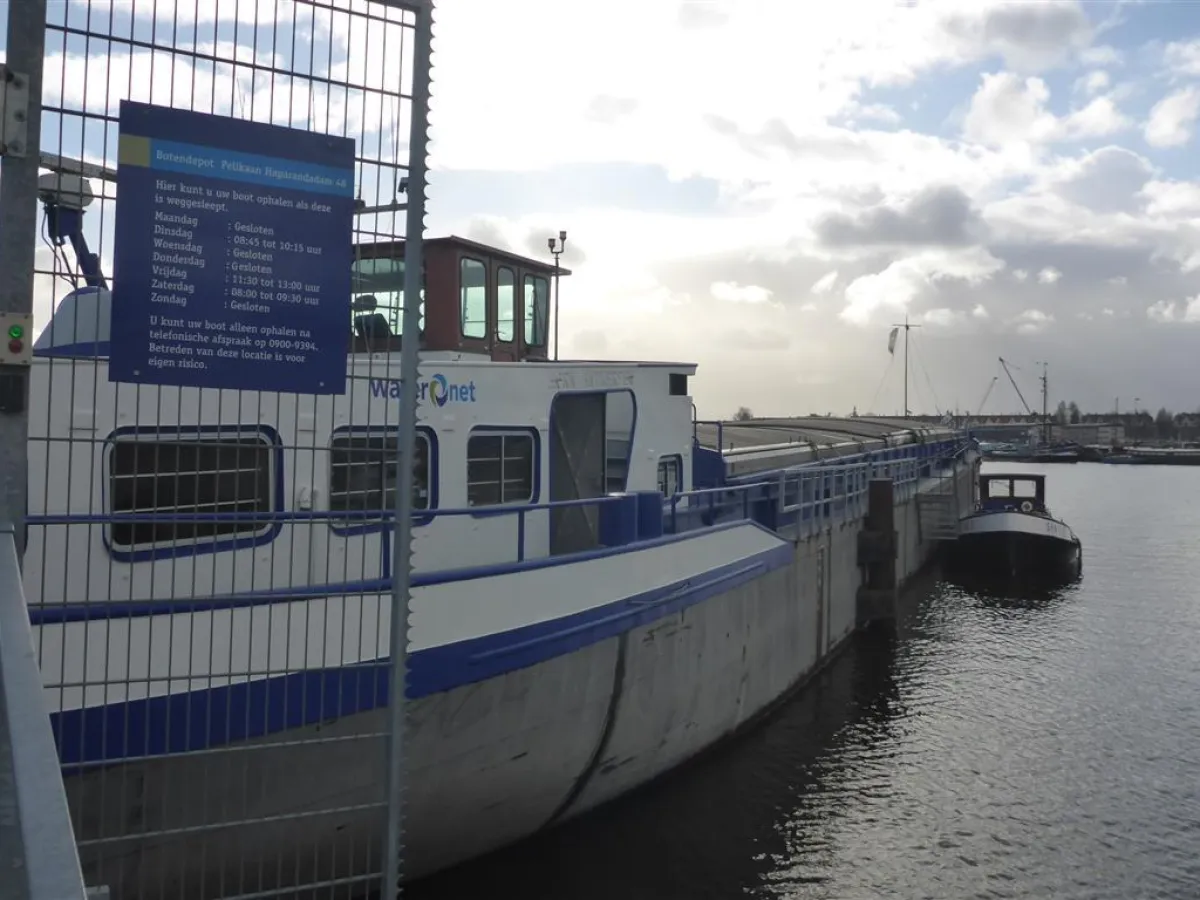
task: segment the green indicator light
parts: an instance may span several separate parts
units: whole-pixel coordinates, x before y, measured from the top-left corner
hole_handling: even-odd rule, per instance
[[[22,326],[18,324],[13,324],[8,331],[8,336],[12,339],[17,340],[23,337],[24,332]]]

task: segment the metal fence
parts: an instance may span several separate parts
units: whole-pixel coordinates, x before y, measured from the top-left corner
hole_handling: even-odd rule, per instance
[[[22,0],[8,4],[0,204],[0,306],[10,343],[0,366],[0,521],[14,521],[30,626],[83,878],[113,898],[341,897],[398,885],[403,836],[404,686],[414,464],[417,354],[361,354],[339,373],[367,318],[383,316],[392,335],[418,333],[422,250],[433,3],[427,0]],[[317,582],[352,581],[379,560],[337,551],[327,537],[335,512],[281,529],[268,515],[284,507],[282,472],[326,472],[333,464],[328,434],[346,430],[345,454],[379,461],[377,497],[395,505],[386,564],[394,614],[372,620],[353,598],[288,604],[289,594]],[[353,433],[357,381],[398,378],[403,393],[389,420],[369,422],[389,439]],[[321,674],[351,657],[391,659],[387,681],[331,686]],[[274,591],[279,601],[264,607],[188,612],[187,602],[219,592]],[[30,861],[51,864],[62,842],[23,847]],[[288,497],[288,507],[331,509],[307,496]],[[349,292],[374,302],[344,310]],[[391,701],[359,704],[364,691]]]

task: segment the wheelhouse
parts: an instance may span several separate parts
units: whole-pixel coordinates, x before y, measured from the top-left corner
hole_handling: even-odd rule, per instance
[[[422,282],[419,344],[422,351],[438,351],[477,355],[495,361],[547,360],[552,278],[571,274],[569,270],[456,236],[425,240]],[[352,353],[383,352],[400,349],[404,303],[404,240],[356,244],[352,278]]]
[[[989,511],[1003,511],[1046,512],[1045,499],[1045,476],[1038,474],[1022,474],[1000,473],[979,476],[980,508]]]

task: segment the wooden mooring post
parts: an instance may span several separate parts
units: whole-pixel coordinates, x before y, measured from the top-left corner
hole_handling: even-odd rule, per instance
[[[868,509],[863,529],[858,533],[857,560],[864,576],[857,595],[857,620],[859,627],[869,627],[877,623],[889,623],[895,620],[898,595],[896,572],[897,538],[895,521],[894,485],[890,479],[872,479],[868,486]]]

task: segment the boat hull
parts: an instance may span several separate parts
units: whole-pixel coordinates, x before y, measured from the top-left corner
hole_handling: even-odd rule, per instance
[[[1082,569],[1082,550],[1080,541],[1066,524],[1046,516],[1007,511],[995,513],[980,513],[964,518],[960,524],[960,534],[947,548],[948,568],[953,574],[986,578],[1017,578],[1035,580],[1067,580],[1080,576]]]
[[[552,827],[650,781],[743,727],[800,683],[855,628],[854,609],[830,609],[831,592],[818,593],[798,581],[813,573],[817,541],[799,545],[794,562],[674,614],[526,668],[410,701],[407,724],[404,859],[405,880],[420,878]],[[387,712],[381,708],[227,747],[221,754],[188,754],[118,764],[65,777],[87,883],[109,886],[113,900],[207,900],[377,872],[383,834]]]
[[[620,631],[597,637],[563,621],[561,652],[528,665],[510,662],[504,672],[444,688],[422,688],[421,650],[411,652],[405,738],[404,881],[419,879],[548,829],[634,790],[751,725],[810,677],[854,632],[857,622],[859,512],[848,507],[835,519],[769,532],[749,524],[771,565],[741,559],[690,602],[668,586],[656,601],[645,600]],[[387,742],[386,667],[375,666],[373,679],[329,689],[322,670],[308,684],[309,699],[287,694],[275,708],[252,710],[225,700],[220,720],[287,716],[291,707],[321,705],[321,719],[261,736],[152,757],[138,739],[125,752],[148,754],[63,773],[86,881],[109,888],[111,900],[208,900],[352,879],[366,892],[376,886],[384,835]],[[935,547],[920,537],[919,507],[913,495],[897,500],[898,574],[907,577],[928,561]],[[979,467],[972,456],[954,468],[964,499]],[[438,610],[466,588],[450,584],[450,594],[418,609]],[[355,709],[310,697],[357,697]],[[498,654],[475,652],[471,664],[483,668]],[[518,655],[533,641],[523,640],[500,653]],[[171,733],[185,733],[195,722],[176,720]],[[696,592],[700,578],[683,579]],[[109,727],[131,727],[113,718]]]

